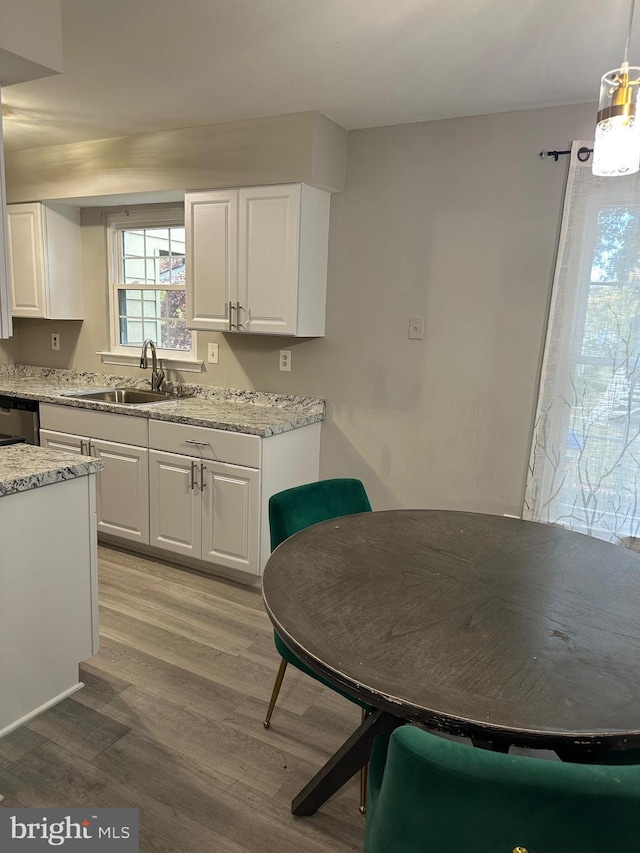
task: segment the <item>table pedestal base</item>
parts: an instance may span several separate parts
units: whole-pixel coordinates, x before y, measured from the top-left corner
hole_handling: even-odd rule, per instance
[[[368,762],[375,736],[386,735],[404,723],[403,719],[379,710],[375,710],[365,718],[361,724],[334,755],[292,801],[291,812],[297,816],[308,816],[313,814],[341,787]]]

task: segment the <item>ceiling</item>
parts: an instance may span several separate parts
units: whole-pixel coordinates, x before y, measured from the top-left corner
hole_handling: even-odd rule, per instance
[[[597,100],[600,74],[621,63],[628,24],[629,0],[381,0],[69,0],[62,0],[64,74],[4,88],[2,98],[12,115],[4,120],[5,147],[10,150],[313,110],[349,129],[491,113]],[[632,37],[630,58],[640,64],[640,20]]]

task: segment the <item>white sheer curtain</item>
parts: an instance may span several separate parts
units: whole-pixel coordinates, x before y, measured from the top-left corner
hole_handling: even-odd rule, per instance
[[[573,142],[566,193],[536,420],[534,429],[523,517],[559,525],[640,550],[640,174],[621,177],[593,177],[590,160],[582,164],[576,155],[581,146],[593,147],[591,143]]]

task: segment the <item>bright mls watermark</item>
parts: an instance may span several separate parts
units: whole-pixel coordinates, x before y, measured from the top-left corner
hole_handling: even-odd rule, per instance
[[[5,853],[37,853],[54,850],[108,853],[139,853],[139,814],[136,808],[71,809],[57,808],[0,808],[0,852]]]

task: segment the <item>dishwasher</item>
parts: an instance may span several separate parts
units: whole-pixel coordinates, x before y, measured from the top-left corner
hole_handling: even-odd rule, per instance
[[[0,395],[0,446],[15,443],[19,441],[35,445],[39,445],[39,410],[38,403],[32,400]]]

